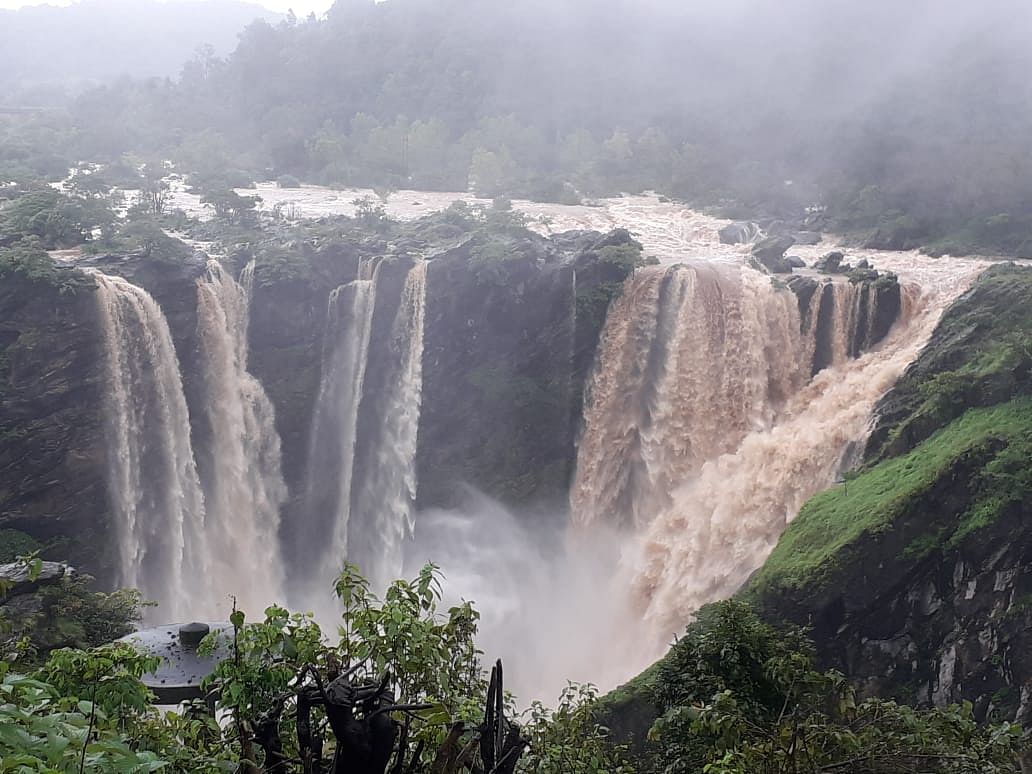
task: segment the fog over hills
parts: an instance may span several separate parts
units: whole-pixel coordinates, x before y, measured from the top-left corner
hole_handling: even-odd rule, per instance
[[[258,4],[239,0],[182,0],[178,2],[157,2],[153,0],[86,0],[66,8],[46,5],[24,7],[18,10],[0,10],[0,101],[39,104],[55,99],[50,87],[83,85],[129,75],[136,77],[175,76],[200,46],[211,45],[218,56],[228,54],[235,46],[239,32],[257,17],[274,22],[281,17]]]

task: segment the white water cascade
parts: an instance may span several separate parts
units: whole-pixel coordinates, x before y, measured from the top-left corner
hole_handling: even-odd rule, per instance
[[[375,304],[375,279],[358,279],[333,291],[328,302],[323,374],[314,414],[307,469],[306,506],[309,515],[318,515],[332,519],[323,535],[309,535],[308,545],[324,544],[324,554],[320,562],[316,580],[323,584],[338,573],[348,553],[348,528],[350,517],[358,416],[362,396]]]
[[[362,264],[357,279],[332,291],[328,301],[320,386],[314,409],[305,484],[305,517],[298,545],[312,564],[308,575],[294,584],[295,591],[315,601],[317,609],[327,602],[324,595],[346,560],[357,564],[378,592],[402,573],[405,543],[412,535],[417,484],[416,463],[417,440],[422,394],[422,369],[427,263],[419,261],[408,271],[392,318],[389,299],[377,299],[383,292],[381,274],[384,264]]]
[[[152,296],[122,278],[92,272],[98,286],[97,295],[104,344],[107,386],[105,407],[109,490],[119,553],[120,585],[140,589],[146,598],[157,601],[162,616],[173,621],[193,612],[195,595],[203,586],[204,502],[191,445],[189,416],[178,362],[168,323]]]
[[[238,284],[216,261],[209,261],[205,275],[197,281],[198,338],[200,367],[204,387],[203,412],[211,432],[206,497],[203,546],[200,555],[207,593],[191,607],[207,615],[224,614],[230,603],[227,594],[233,593],[242,608],[255,612],[283,599],[284,573],[279,545],[280,508],[288,495],[281,471],[280,441],[275,428],[273,407],[261,384],[247,371],[249,307],[254,264],[247,265]]]
[[[383,414],[378,418],[381,425],[375,447],[367,452],[370,465],[357,493],[356,512],[362,523],[357,526],[365,537],[364,543],[375,545],[375,550],[355,558],[375,588],[382,588],[402,573],[405,540],[411,536],[414,528],[414,510],[417,486],[416,453],[422,394],[422,369],[426,292],[427,262],[418,261],[408,272],[390,335],[391,347],[399,356],[399,369],[389,384]]]

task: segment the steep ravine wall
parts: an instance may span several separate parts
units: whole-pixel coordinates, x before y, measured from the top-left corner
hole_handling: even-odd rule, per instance
[[[574,442],[581,415],[581,398],[611,294],[617,292],[631,268],[599,260],[598,251],[607,246],[631,243],[626,231],[606,235],[572,232],[548,241],[529,234],[513,246],[505,260],[490,263],[479,256],[484,246],[473,242],[434,260],[429,267],[422,410],[418,459],[420,508],[455,506],[461,502],[468,485],[510,506],[563,511],[575,456]]]

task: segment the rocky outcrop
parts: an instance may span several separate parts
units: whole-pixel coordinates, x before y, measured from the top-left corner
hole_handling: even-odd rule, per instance
[[[634,244],[626,231],[604,236],[589,232],[572,232],[547,240],[528,233],[509,243],[495,256],[481,238],[434,260],[429,266],[423,393],[418,460],[420,507],[449,507],[461,502],[464,486],[472,486],[511,506],[564,504],[575,457],[574,445],[584,385],[611,296],[618,292],[631,267],[605,260],[614,250]]]
[[[845,257],[843,253],[839,251],[831,251],[818,259],[813,267],[819,272],[827,274],[843,274],[848,272],[852,268],[847,264],[843,264]]]
[[[63,578],[71,576],[75,571],[68,565],[63,563],[45,561],[39,563],[39,567],[34,567],[32,563],[20,562],[0,564],[0,603],[5,604],[17,596],[34,592],[43,586],[59,582]]]
[[[841,317],[842,310],[838,305],[847,304],[851,306],[846,356],[857,357],[883,340],[902,311],[902,298],[898,278],[891,274],[883,274],[870,270],[869,275],[850,277],[848,283],[834,283],[828,280],[796,275],[787,279],[788,286],[797,295],[802,331],[812,331],[816,340],[811,371],[815,374],[832,363],[835,358],[836,319]]]
[[[772,273],[792,273],[792,266],[784,257],[785,253],[795,242],[791,236],[771,236],[756,243],[752,250],[752,256],[765,268]]]

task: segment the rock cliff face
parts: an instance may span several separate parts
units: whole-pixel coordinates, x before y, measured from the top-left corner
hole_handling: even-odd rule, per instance
[[[855,357],[870,349],[887,336],[892,326],[900,316],[902,305],[901,288],[895,275],[871,272],[871,276],[852,278],[847,283],[839,282],[838,286],[848,288],[849,292],[836,293],[833,282],[808,276],[795,275],[787,279],[787,284],[797,296],[803,330],[809,330],[816,326],[816,343],[811,371],[815,374],[833,362],[836,332],[834,322],[838,311],[836,304],[851,303],[853,311],[845,354]]]
[[[45,542],[75,534],[76,540],[62,540],[62,553],[77,563],[104,566],[108,544],[102,537],[108,505],[105,484],[105,454],[100,406],[102,398],[101,369],[102,354],[96,334],[97,319],[92,287],[87,282],[73,292],[61,293],[58,286],[8,276],[0,285],[0,527],[19,529]]]
[[[575,459],[574,443],[580,417],[581,398],[611,294],[616,293],[631,267],[599,261],[599,248],[630,243],[628,234],[617,232],[607,238],[593,233],[573,233],[549,240],[527,234],[511,245],[502,261],[489,260],[483,240],[474,240],[432,262],[429,268],[422,413],[418,455],[420,507],[450,507],[462,500],[462,486],[472,486],[510,505],[564,505]]]
[[[989,271],[947,312],[925,351],[881,403],[862,467],[851,480],[808,503],[747,590],[771,617],[810,624],[823,660],[860,682],[871,695],[892,695],[924,705],[972,700],[979,715],[1032,720],[1032,479],[1029,474],[1032,435],[1032,269],[1000,265]]]

